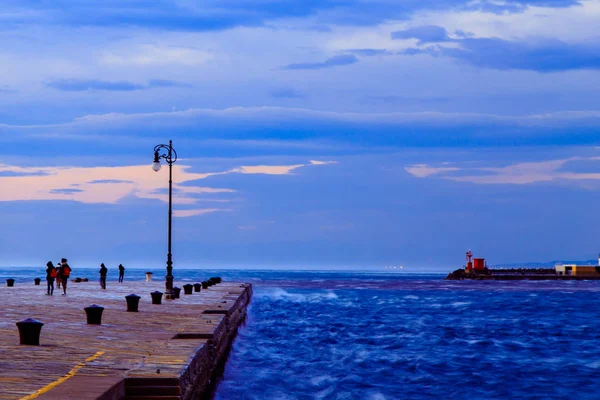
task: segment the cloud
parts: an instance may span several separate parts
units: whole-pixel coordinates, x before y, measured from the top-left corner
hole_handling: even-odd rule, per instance
[[[189,47],[173,46],[141,45],[133,51],[129,48],[111,51],[107,51],[101,58],[101,62],[113,66],[126,66],[130,65],[143,66],[161,66],[172,65],[195,66],[201,65],[213,59],[213,55],[208,52],[194,48]]]
[[[314,165],[320,165],[335,164],[335,161],[315,161],[311,160],[308,164],[286,165],[266,165],[248,166],[244,166],[230,170],[231,173],[252,174],[284,175],[288,175],[293,171],[299,168]]]
[[[595,41],[580,43],[569,43],[553,38],[526,38],[518,40],[508,40],[494,37],[486,38],[476,38],[462,31],[457,31],[457,38],[451,38],[444,27],[428,25],[391,33],[392,39],[418,39],[419,45],[435,42],[441,43],[448,42],[453,46],[446,46],[442,44],[420,48],[410,48],[402,49],[399,53],[405,55],[416,55],[425,54],[436,57],[440,56],[452,58],[477,67],[501,70],[528,70],[540,72],[553,72],[584,69],[600,69],[600,45]]]
[[[448,32],[442,27],[434,25],[425,25],[423,26],[415,27],[404,30],[396,31],[391,33],[391,39],[418,39],[418,44],[422,44],[436,42],[443,42],[449,40]]]
[[[62,91],[72,92],[87,91],[134,91],[154,88],[171,87],[190,87],[190,85],[188,84],[167,80],[154,79],[148,80],[146,84],[139,84],[127,81],[110,81],[92,80],[62,79],[47,82],[46,86]]]
[[[282,70],[312,70],[330,68],[338,66],[342,66],[355,64],[359,61],[357,57],[353,55],[339,55],[329,58],[325,62],[310,63],[300,63],[290,64],[286,66],[281,67]]]
[[[114,204],[126,197],[133,196],[143,199],[153,199],[168,202],[168,195],[164,174],[154,172],[147,165],[111,167],[20,167],[0,164],[0,172],[17,172],[15,176],[0,176],[0,185],[3,189],[0,195],[0,201],[47,200],[68,200],[89,204],[105,203]],[[330,162],[311,162],[307,164],[266,166],[265,165],[243,166],[222,172],[192,173],[188,171],[191,167],[183,165],[173,165],[174,182],[173,189],[175,195],[172,202],[181,205],[194,205],[204,200],[197,196],[203,194],[228,194],[236,191],[225,188],[201,187],[193,185],[199,180],[226,174],[251,174],[286,175],[299,168],[314,165],[324,165]],[[191,211],[182,210],[180,216]],[[198,215],[197,209],[193,215]]]
[[[600,133],[596,128],[600,122],[600,110],[560,112],[522,115],[501,115],[480,113],[426,112],[392,112],[386,113],[321,111],[301,108],[269,107],[235,107],[222,109],[191,109],[183,111],[144,113],[115,113],[84,116],[66,123],[43,125],[0,125],[0,141],[16,143],[32,140],[44,141],[46,146],[61,146],[67,143],[79,151],[88,151],[91,143],[95,143],[94,154],[110,154],[113,150],[113,143],[117,138],[124,148],[138,152],[142,140],[149,146],[162,139],[166,129],[177,144],[184,140],[187,154],[206,150],[206,146],[222,151],[249,152],[264,143],[260,150],[272,153],[288,153],[293,149],[307,156],[330,155],[351,150],[375,148],[392,150],[402,146],[427,146],[454,147],[467,146],[570,145],[597,144]],[[17,154],[32,154],[25,146],[13,146]],[[202,131],[202,136],[189,134]],[[226,147],[229,140],[233,147]]]
[[[460,169],[456,167],[432,167],[426,164],[415,164],[410,166],[405,167],[405,171],[414,176],[419,178],[423,178],[431,176],[443,174],[447,172],[454,171],[459,171]]]
[[[579,172],[566,170],[571,163],[584,161],[598,164],[600,157],[581,157],[577,156],[569,158],[534,162],[522,162],[500,167],[443,167],[420,164],[411,165],[404,168],[406,172],[418,178],[427,178],[434,177],[459,182],[464,182],[476,184],[497,185],[501,184],[522,185],[555,181],[593,181],[600,180],[600,172]]]

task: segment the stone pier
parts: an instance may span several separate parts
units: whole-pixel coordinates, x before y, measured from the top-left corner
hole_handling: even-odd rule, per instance
[[[201,399],[210,396],[225,363],[229,349],[239,326],[243,323],[252,293],[252,285],[245,283],[223,282],[189,295],[182,294],[179,300],[163,300],[161,305],[152,305],[150,292],[163,289],[163,283],[158,281],[145,282],[141,281],[118,283],[108,281],[107,290],[101,290],[97,282],[69,283],[67,296],[61,296],[62,291],[55,289],[54,296],[45,296],[45,281],[38,287],[33,282],[17,281],[14,287],[7,287],[5,282],[0,282],[0,399],[55,399],[150,400]],[[31,317],[44,323],[40,338],[40,346],[19,345],[19,334],[15,323]],[[104,307],[101,325],[87,325],[84,308],[92,304]],[[140,295],[139,312],[127,312],[125,296],[132,293]]]

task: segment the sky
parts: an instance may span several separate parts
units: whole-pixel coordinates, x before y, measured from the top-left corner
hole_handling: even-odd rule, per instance
[[[385,266],[404,266],[404,271],[449,270],[462,266],[466,249],[494,264],[565,259],[593,259],[600,250],[600,95],[600,0],[369,0],[157,0],[0,0],[0,217],[2,265],[41,265],[66,256],[74,266],[122,264],[139,268],[160,267],[166,261],[168,168],[152,171],[153,147],[172,140],[179,157],[174,166],[173,258],[175,267],[238,268],[365,268],[383,271]]]

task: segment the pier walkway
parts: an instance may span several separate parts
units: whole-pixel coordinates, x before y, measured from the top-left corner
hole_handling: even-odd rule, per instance
[[[55,289],[54,296],[46,296],[46,283],[43,279],[40,286],[34,286],[33,282],[16,282],[14,287],[8,287],[3,281],[0,287],[0,399],[76,399],[80,400],[97,399],[161,399],[165,400],[202,398],[209,393],[225,361],[229,347],[240,325],[244,320],[252,292],[251,284],[223,282],[189,295],[181,291],[180,300],[163,300],[161,305],[151,305],[151,292],[164,289],[164,283],[156,280],[150,282],[134,281],[122,283],[108,282],[107,290],[100,290],[98,282],[76,283],[69,282],[67,296],[61,296],[62,290]],[[28,318],[33,318],[44,323],[40,337],[40,346],[19,346],[19,334],[15,323]],[[87,325],[84,308],[92,304],[104,307],[101,325]],[[132,293],[140,295],[139,312],[127,312],[125,296]]]

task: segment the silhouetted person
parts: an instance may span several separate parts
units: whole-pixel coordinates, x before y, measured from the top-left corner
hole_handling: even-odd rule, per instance
[[[47,266],[46,272],[47,288],[47,295],[53,295],[54,287],[54,282],[57,274],[57,270],[56,269],[51,261],[50,261],[46,264]]]
[[[59,271],[60,271],[61,281],[63,289],[63,295],[66,295],[67,287],[67,283],[70,276],[71,272],[72,271],[70,267],[67,263],[67,259],[62,257],[61,262],[61,267]]]
[[[102,289],[106,289],[106,283],[107,269],[103,263],[102,263],[99,271],[100,275],[100,284]]]
[[[119,278],[118,282],[121,283],[123,282],[124,278],[124,273],[125,269],[123,265],[121,264],[120,263],[118,267],[119,271]]]

